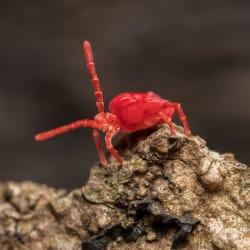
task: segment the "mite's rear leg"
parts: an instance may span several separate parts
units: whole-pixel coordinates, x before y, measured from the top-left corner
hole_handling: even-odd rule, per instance
[[[108,131],[106,134],[105,138],[106,146],[110,153],[118,162],[122,163],[122,160],[117,151],[118,150],[115,150],[112,144],[112,137],[118,133],[118,131]]]
[[[170,129],[171,133],[175,135],[176,134],[176,130],[175,126],[172,121],[172,117],[174,113],[175,109],[174,111],[174,108],[167,108],[166,112],[161,112],[160,115],[163,121],[168,124],[168,125]]]
[[[187,135],[187,136],[191,135],[191,131],[189,126],[187,118],[182,108],[180,103],[172,103],[173,106],[177,112],[180,120],[182,123],[184,130],[185,135]]]
[[[107,161],[101,145],[100,135],[98,130],[97,129],[93,129],[93,136],[94,140],[99,156],[100,160],[103,165],[106,165],[107,163]]]

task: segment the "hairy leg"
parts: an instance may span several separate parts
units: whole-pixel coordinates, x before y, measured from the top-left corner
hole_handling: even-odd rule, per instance
[[[174,108],[169,108],[165,111],[167,112],[161,112],[160,115],[161,117],[164,121],[165,122],[167,123],[169,127],[171,132],[175,135],[176,134],[176,130],[175,126],[172,121],[172,117],[174,113]]]
[[[102,165],[106,165],[107,163],[107,161],[104,153],[101,146],[100,135],[98,130],[97,129],[93,129],[93,136],[94,140],[99,156],[100,160],[102,164]]]
[[[84,119],[82,120],[76,121],[71,123],[67,125],[61,126],[57,128],[47,131],[35,135],[35,139],[38,141],[41,141],[46,140],[59,135],[66,133],[70,131],[75,130],[81,127],[95,127],[96,123],[95,121],[86,119]]]
[[[83,49],[84,55],[89,73],[90,75],[92,84],[94,88],[94,92],[96,99],[96,103],[98,111],[99,112],[104,112],[104,105],[103,94],[100,85],[99,79],[96,72],[94,60],[91,46],[90,42],[86,41],[83,44]]]
[[[122,163],[122,160],[117,151],[118,150],[115,150],[112,144],[112,138],[116,133],[117,135],[118,131],[108,131],[106,134],[105,138],[106,146],[110,153],[118,162]]]
[[[187,118],[182,108],[180,103],[172,103],[173,108],[174,107],[178,114],[179,118],[183,125],[184,131],[184,132],[187,136],[191,135],[191,131],[189,126]]]

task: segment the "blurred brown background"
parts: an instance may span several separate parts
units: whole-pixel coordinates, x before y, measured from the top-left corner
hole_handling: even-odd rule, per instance
[[[31,180],[58,187],[70,188],[80,186],[87,179],[90,166],[98,159],[90,129],[83,129],[43,143],[37,143],[32,139],[35,133],[82,118],[92,118],[96,111],[93,92],[82,56],[81,42],[87,38],[92,42],[98,71],[104,91],[106,104],[116,94],[126,91],[154,91],[169,99],[181,102],[188,116],[194,134],[199,134],[207,140],[210,147],[221,152],[234,152],[239,160],[249,164],[250,160],[249,150],[250,140],[249,132],[250,118],[250,1],[240,0],[203,1],[195,0],[124,1],[48,0],[28,0],[24,1],[10,0],[0,2],[0,153],[0,180]]]

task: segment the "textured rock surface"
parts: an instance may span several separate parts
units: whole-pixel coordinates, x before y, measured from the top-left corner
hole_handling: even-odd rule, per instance
[[[205,249],[250,249],[249,223],[250,203],[249,191],[250,183],[250,172],[248,167],[236,161],[231,153],[222,155],[208,149],[204,140],[197,136],[185,137],[180,127],[176,136],[171,135],[167,127],[163,126],[154,131],[134,134],[120,142],[119,149],[124,158],[124,162],[122,167],[112,160],[107,167],[93,166],[88,183],[80,189],[68,193],[63,190],[57,190],[29,182],[19,183],[8,182],[0,185],[0,245],[2,250],[17,249],[64,249],[68,250],[85,249]]]

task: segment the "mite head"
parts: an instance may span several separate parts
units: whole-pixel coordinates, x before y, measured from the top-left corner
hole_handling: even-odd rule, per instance
[[[94,120],[96,123],[96,127],[97,125],[98,129],[103,131],[104,132],[109,131],[113,129],[120,129],[119,121],[116,115],[108,112],[102,112],[95,115]]]

